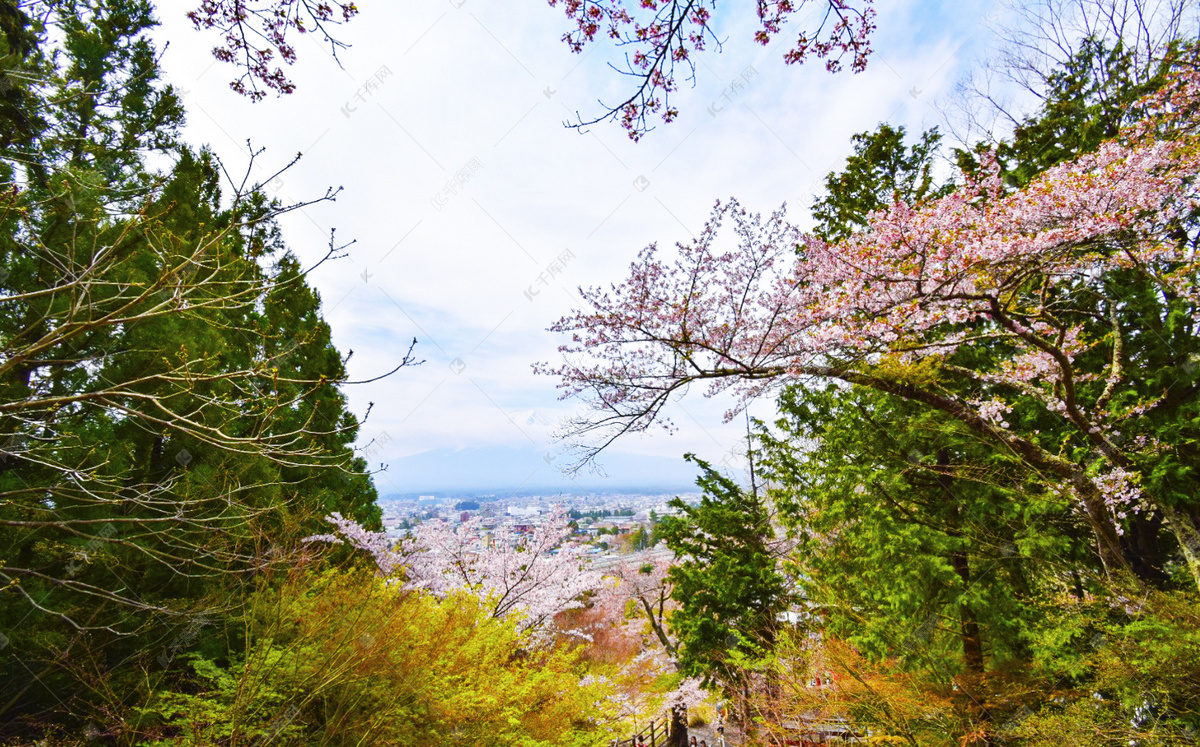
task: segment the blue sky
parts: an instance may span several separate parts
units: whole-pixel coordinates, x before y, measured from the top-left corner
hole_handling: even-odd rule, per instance
[[[302,259],[320,256],[334,226],[340,239],[355,239],[350,255],[312,275],[340,350],[353,349],[351,379],[368,379],[394,367],[414,336],[425,363],[383,381],[347,390],[354,412],[376,405],[360,436],[374,467],[389,466],[376,480],[383,494],[511,484],[597,489],[646,481],[686,485],[692,472],[682,453],[730,464],[744,440],[744,422],[723,423],[730,401],[694,393],[671,407],[677,433],[653,433],[616,444],[602,472],[567,480],[554,467],[562,461],[552,432],[579,404],[558,399],[554,380],[532,375],[531,363],[556,359],[559,339],[545,329],[578,303],[577,286],[618,282],[641,247],[655,241],[667,247],[699,230],[715,200],[735,196],[750,208],[767,212],[787,201],[791,217],[802,224],[825,176],[850,153],[850,136],[887,121],[915,132],[943,123],[937,109],[992,41],[989,25],[1000,16],[995,2],[880,2],[876,54],[865,73],[828,75],[819,64],[785,67],[781,47],[766,50],[751,41],[755,20],[748,4],[718,5],[719,28],[729,41],[698,59],[695,87],[684,83],[676,101],[682,115],[635,144],[615,125],[597,125],[585,135],[562,126],[576,112],[595,113],[597,97],[615,102],[630,83],[607,68],[603,49],[580,59],[558,41],[569,23],[557,7],[478,0],[422,0],[397,4],[368,0],[340,37],[351,45],[337,66],[313,38],[300,43],[296,94],[252,104],[228,91],[232,69],[211,59],[212,38],[192,32],[180,5],[159,8],[166,77],[185,91],[189,142],[209,145],[232,167],[246,165],[245,139],[267,149],[259,172],[265,176],[300,151],[304,160],[268,188],[285,201],[313,197],[330,185],[345,187],[337,202],[294,213],[283,221],[285,239]],[[749,67],[757,73],[740,94],[724,103],[721,95]],[[451,192],[444,186],[462,168],[474,171],[468,184]],[[771,417],[770,399],[752,404],[753,415]],[[562,273],[537,282],[561,255]]]

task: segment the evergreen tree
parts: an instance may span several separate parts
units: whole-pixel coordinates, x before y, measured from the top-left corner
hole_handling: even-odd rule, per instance
[[[1025,481],[1023,471],[994,455],[961,427],[906,403],[863,390],[789,388],[781,397],[777,432],[762,431],[764,469],[782,520],[794,530],[798,544],[790,559],[802,594],[827,634],[849,641],[870,657],[903,659],[914,670],[931,670],[943,678],[964,671],[972,675],[1028,660],[1028,635],[1040,619],[1034,600],[1071,591],[1081,576],[1093,579],[1095,569],[1087,554],[1086,531],[1072,516],[1069,505],[1049,487]]]
[[[680,671],[686,676],[694,676],[735,691],[742,685],[742,658],[752,658],[770,649],[781,613],[787,609],[791,599],[790,586],[778,567],[775,531],[766,504],[756,491],[747,491],[694,455],[687,455],[703,472],[696,482],[704,493],[698,505],[689,505],[677,497],[669,503],[679,514],[661,518],[659,534],[678,559],[667,575],[673,585],[672,598],[680,605],[668,623],[678,641]]]
[[[813,215],[817,223],[813,233],[828,241],[841,240],[866,227],[869,214],[886,207],[899,200],[912,204],[947,194],[953,187],[952,183],[936,184],[933,172],[941,136],[936,127],[924,132],[916,143],[905,147],[906,128],[881,123],[876,131],[859,133],[852,136],[854,151],[841,172],[828,174],[825,180],[826,195],[813,201]]]
[[[0,568],[0,630],[6,643],[0,665],[0,732],[20,733],[122,710],[186,649],[203,649],[218,658],[240,634],[224,627],[237,616],[240,588],[334,511],[376,527],[380,516],[364,461],[351,450],[359,424],[340,389],[347,375],[305,273],[283,244],[273,218],[286,207],[265,199],[255,185],[222,193],[217,159],[178,143],[184,113],[174,90],[159,83],[155,52],[147,34],[156,22],[145,0],[81,0],[19,6],[0,2],[6,89],[0,92],[0,119],[13,124],[0,140],[0,428],[0,541],[6,549]],[[151,153],[171,164],[161,172],[147,166]]]

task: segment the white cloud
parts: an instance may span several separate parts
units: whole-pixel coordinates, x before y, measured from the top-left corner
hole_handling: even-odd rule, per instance
[[[616,102],[628,83],[601,64],[609,50],[579,60],[558,41],[567,24],[559,9],[468,0],[460,9],[445,2],[362,3],[362,15],[345,28],[341,70],[312,37],[300,45],[297,94],[252,105],[229,92],[230,67],[213,63],[207,50],[216,40],[195,33],[178,10],[162,10],[166,77],[186,89],[189,142],[210,144],[230,164],[245,163],[244,139],[266,147],[264,172],[303,150],[304,160],[270,187],[285,200],[311,197],[333,184],[346,186],[340,199],[287,217],[284,233],[296,253],[310,262],[320,255],[334,225],[340,238],[357,240],[349,258],[323,268],[313,276],[340,349],[352,349],[351,378],[368,379],[393,367],[415,335],[425,365],[347,392],[356,413],[376,402],[362,441],[386,432],[390,438],[372,462],[436,449],[509,446],[551,449],[549,420],[559,420],[575,406],[558,401],[553,379],[532,376],[529,363],[555,358],[559,339],[544,329],[575,304],[575,286],[619,281],[639,249],[654,240],[666,247],[699,229],[715,199],[735,195],[751,208],[768,212],[786,199],[800,220],[825,176],[850,153],[850,136],[887,120],[917,131],[938,121],[930,103],[958,77],[971,50],[984,39],[980,20],[992,6],[987,3],[884,3],[879,6],[878,57],[864,74],[830,76],[816,64],[788,68],[779,61],[784,47],[767,50],[749,41],[753,18],[740,17],[723,25],[729,37],[722,55],[706,54],[697,66],[696,86],[679,91],[680,119],[633,144],[616,125],[597,125],[584,135],[562,127],[563,120],[596,112],[596,98]],[[677,436],[652,435],[617,446],[624,451],[676,457],[688,450],[717,461],[744,436],[744,425],[720,421],[728,402],[705,401],[697,392],[679,404]],[[455,195],[441,192],[455,172],[475,160],[477,173]],[[568,248],[574,255],[558,277],[537,283],[552,260]],[[756,73],[735,96],[727,87],[751,66]],[[369,93],[363,85],[385,67],[391,72]],[[770,402],[755,407],[769,415]]]

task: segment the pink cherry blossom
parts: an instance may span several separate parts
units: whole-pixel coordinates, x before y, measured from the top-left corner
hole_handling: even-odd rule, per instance
[[[710,25],[716,2],[707,0],[547,0],[551,6],[561,6],[573,27],[561,38],[573,52],[579,53],[602,36],[627,49],[626,65],[618,70],[636,80],[633,93],[620,103],[605,107],[606,112],[594,119],[577,123],[580,128],[604,120],[617,120],[635,142],[650,129],[648,116],[660,113],[664,122],[672,122],[679,114],[669,99],[678,87],[676,64],[683,65],[689,80],[695,76],[693,56],[711,44],[719,48],[722,43]],[[817,0],[815,12],[801,14],[803,26],[797,32],[796,42],[783,54],[786,64],[801,63],[811,57],[823,58],[830,73],[840,70],[847,55],[854,73],[864,70],[871,52],[870,38],[875,30],[873,0]],[[764,46],[783,31],[788,19],[811,6],[808,0],[758,0],[756,9],[759,23],[753,38]]]
[[[306,541],[347,542],[357,549],[370,554],[382,575],[401,578],[409,588],[424,590],[440,596],[466,590],[487,600],[493,617],[517,615],[519,628],[540,632],[560,612],[580,606],[582,595],[599,587],[601,575],[590,568],[582,546],[571,539],[571,530],[565,511],[557,506],[547,520],[525,535],[508,526],[487,530],[478,517],[462,522],[431,521],[420,525],[408,540],[392,544],[383,532],[371,532],[335,513],[327,518],[338,532],[310,537]]]
[[[1035,467],[1059,477],[1081,497],[1107,563],[1121,564],[1112,513],[1136,499],[1135,482],[1098,481],[1083,468],[1040,446],[1036,437],[997,417],[1019,402],[1036,404],[1088,442],[1115,468],[1135,470],[1135,443],[1118,444],[1110,435],[1127,412],[1114,409],[1112,392],[1129,377],[1117,328],[1104,345],[1112,353],[1102,370],[1079,370],[1076,359],[1098,343],[1054,300],[1082,292],[1104,297],[1103,277],[1133,269],[1162,290],[1191,304],[1187,313],[1200,319],[1195,252],[1172,233],[1199,205],[1196,176],[1200,173],[1200,76],[1194,71],[1178,75],[1162,92],[1142,102],[1153,115],[1092,152],[1048,169],[1020,190],[1006,190],[994,161],[948,196],[916,205],[899,202],[869,216],[869,228],[839,243],[828,243],[787,223],[784,207],[764,218],[731,201],[717,204],[699,237],[668,257],[652,244],[640,253],[621,284],[579,290],[589,306],[559,320],[551,329],[569,336],[561,365],[538,364],[534,370],[559,376],[564,397],[580,397],[590,409],[570,426],[587,459],[622,435],[669,423],[662,413],[673,393],[704,382],[710,395],[730,388],[744,403],[788,382],[823,377],[866,386],[941,410]],[[967,368],[947,362],[953,352],[982,346],[1012,352],[1004,359]],[[1157,505],[1189,554],[1200,542],[1193,522],[1164,505]],[[939,379],[989,393],[985,400],[967,398],[929,382]],[[1084,394],[1081,381],[1108,381],[1105,392]],[[734,241],[726,244],[722,229],[730,224]],[[1200,558],[1189,557],[1200,584]]]

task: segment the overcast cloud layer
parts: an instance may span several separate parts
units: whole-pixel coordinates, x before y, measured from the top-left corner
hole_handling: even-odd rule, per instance
[[[630,84],[605,66],[606,49],[579,57],[558,41],[568,24],[561,10],[537,3],[446,0],[397,3],[366,0],[360,16],[342,30],[341,69],[314,37],[300,40],[296,94],[252,105],[228,90],[232,69],[211,59],[214,38],[192,31],[180,5],[161,8],[160,40],[171,42],[163,61],[168,80],[185,90],[189,143],[210,145],[230,167],[247,163],[246,140],[265,148],[261,177],[303,152],[301,164],[268,186],[283,201],[310,199],[332,185],[345,187],[339,199],[286,217],[284,235],[296,254],[311,262],[323,254],[332,227],[340,239],[356,239],[349,256],[312,275],[340,350],[352,350],[351,379],[369,379],[396,366],[414,336],[425,364],[372,384],[348,388],[351,406],[360,415],[376,403],[359,439],[373,466],[390,465],[376,480],[382,494],[492,486],[499,489],[686,485],[692,469],[679,458],[688,450],[717,463],[744,445],[744,422],[722,423],[729,401],[692,394],[670,408],[678,430],[618,443],[603,472],[566,479],[553,468],[563,461],[551,433],[579,403],[558,401],[554,380],[531,375],[531,362],[556,359],[559,339],[545,328],[579,303],[577,286],[618,282],[642,246],[686,241],[699,230],[715,200],[736,196],[746,207],[766,213],[784,202],[801,225],[826,173],[839,167],[851,150],[850,136],[886,121],[915,133],[941,122],[934,107],[989,42],[997,5],[977,2],[880,2],[875,54],[866,73],[829,75],[818,63],[789,68],[780,61],[785,47],[762,48],[751,41],[755,21],[750,3],[719,6],[725,46],[698,59],[695,87],[684,82],[677,99],[682,116],[633,144],[616,125],[597,125],[584,134],[563,127],[564,120],[597,112],[596,98],[617,102]],[[446,187],[463,168],[473,173],[465,186]],[[770,400],[751,407],[758,417],[774,413]]]

